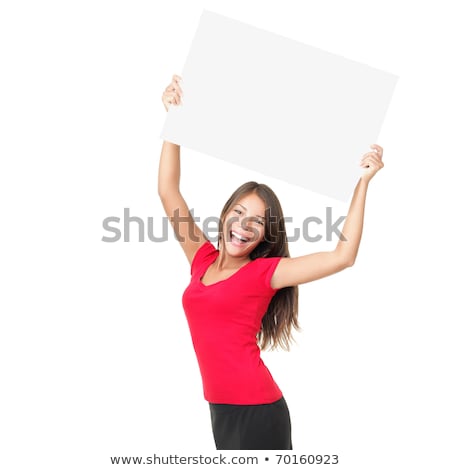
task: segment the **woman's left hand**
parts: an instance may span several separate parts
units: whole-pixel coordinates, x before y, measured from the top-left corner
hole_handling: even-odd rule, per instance
[[[376,144],[369,146],[375,150],[372,151],[365,154],[361,159],[360,165],[364,170],[360,178],[368,183],[374,175],[382,168],[384,167],[384,163],[382,161],[383,152],[383,148]]]

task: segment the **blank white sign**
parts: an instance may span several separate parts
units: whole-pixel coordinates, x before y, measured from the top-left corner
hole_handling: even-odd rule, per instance
[[[350,199],[355,185],[362,171],[358,161],[362,155],[371,150],[369,146],[377,141],[385,115],[398,78],[383,71],[208,11],[204,9],[182,73],[183,105],[170,107],[160,138],[194,150],[259,172],[345,202]]]

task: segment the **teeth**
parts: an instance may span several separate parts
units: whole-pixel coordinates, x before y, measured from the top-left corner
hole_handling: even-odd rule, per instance
[[[244,237],[241,236],[237,233],[233,231],[231,233],[237,238],[244,242],[245,242],[249,241]]]

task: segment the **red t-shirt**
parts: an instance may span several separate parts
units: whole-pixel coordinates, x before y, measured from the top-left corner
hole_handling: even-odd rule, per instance
[[[272,298],[278,290],[270,286],[271,277],[281,257],[257,258],[242,267],[228,278],[207,286],[200,279],[218,256],[219,252],[210,241],[206,241],[197,251],[191,265],[191,282],[184,292],[182,300],[200,370],[203,384],[204,398],[210,403],[243,405],[272,403],[281,398],[282,393],[260,357],[260,350],[256,341],[256,335],[260,329],[262,319]]]

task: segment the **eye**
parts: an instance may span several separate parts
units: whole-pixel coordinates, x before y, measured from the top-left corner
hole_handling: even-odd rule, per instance
[[[234,209],[234,213],[235,212],[240,215],[241,213],[242,215],[242,211],[238,209]]]
[[[256,222],[262,226],[264,226],[264,222],[263,221],[258,219]]]

